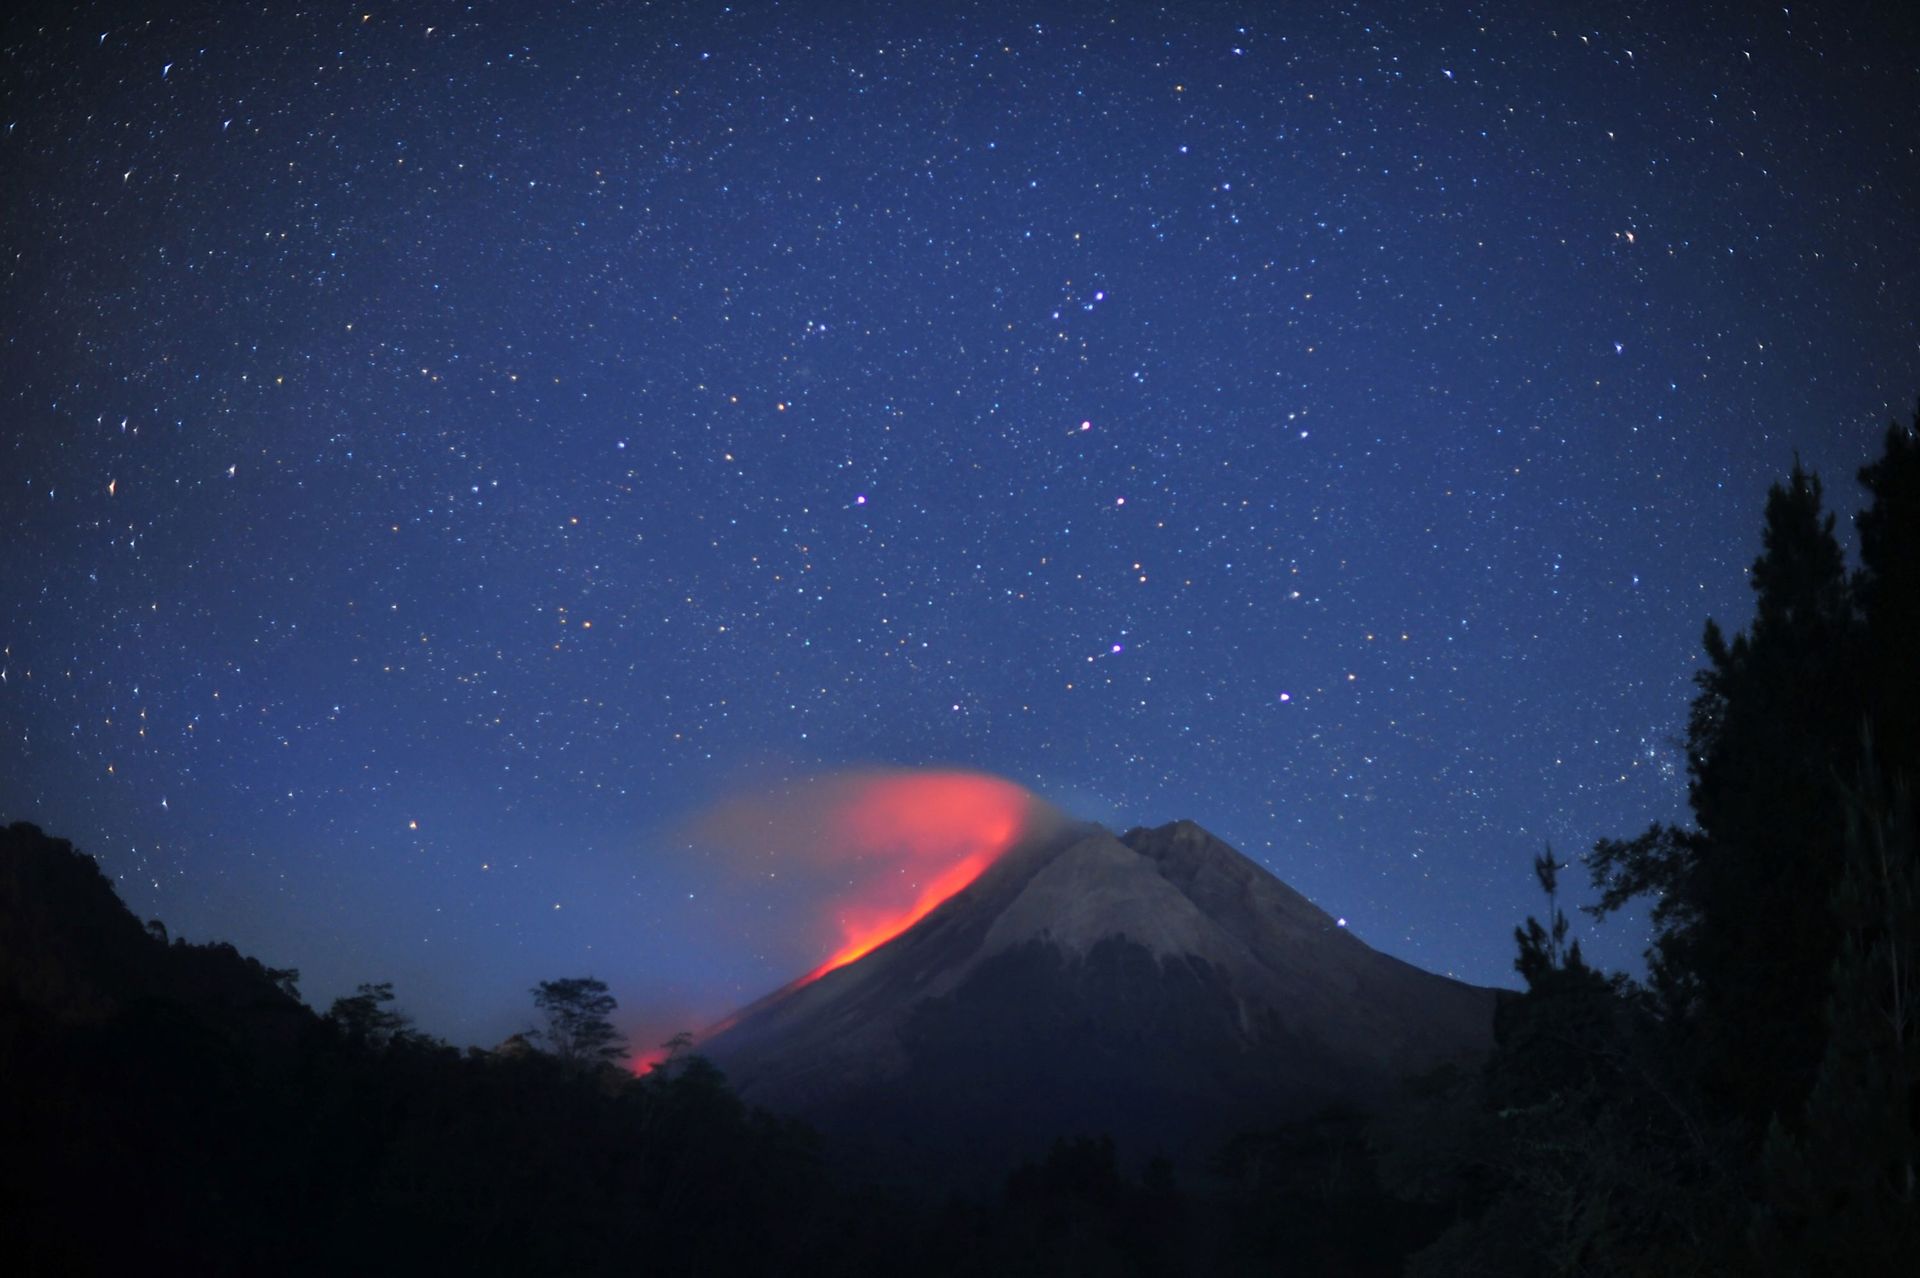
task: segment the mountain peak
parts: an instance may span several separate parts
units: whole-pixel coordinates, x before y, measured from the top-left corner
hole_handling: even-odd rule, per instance
[[[1230,930],[1248,940],[1279,925],[1329,934],[1341,929],[1338,921],[1255,862],[1190,819],[1151,828],[1135,827],[1122,836],[1122,842],[1158,866],[1162,874],[1207,913],[1231,925]]]
[[[1082,827],[1027,878],[1020,892],[995,919],[982,947],[982,958],[1037,938],[1049,941],[1075,954],[1085,954],[1103,937],[1120,934],[1160,954],[1198,952],[1205,947],[1205,921],[1193,904],[1146,858],[1101,827]]]

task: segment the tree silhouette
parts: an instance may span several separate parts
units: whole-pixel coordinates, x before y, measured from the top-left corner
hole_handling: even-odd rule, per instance
[[[571,1067],[582,1068],[610,1063],[627,1057],[628,1049],[624,1038],[607,1019],[617,1006],[605,983],[589,976],[543,981],[531,992],[546,1024],[531,1033],[554,1057]]]
[[[1622,977],[1610,977],[1586,964],[1557,900],[1557,863],[1550,846],[1532,865],[1547,900],[1547,922],[1531,917],[1516,931],[1516,968],[1527,978],[1526,992],[1501,1001],[1495,1017],[1496,1048],[1477,1077],[1433,1094],[1420,1125],[1438,1132],[1406,1142],[1392,1160],[1393,1178],[1424,1198],[1442,1194],[1465,1204],[1467,1214],[1406,1266],[1413,1278],[1467,1273],[1497,1275],[1679,1274],[1717,1272],[1735,1219],[1713,1134],[1703,1129],[1683,1079],[1676,1077],[1648,998]]]
[[[1762,1158],[1770,1207],[1756,1228],[1758,1249],[1781,1259],[1784,1269],[1872,1274],[1901,1272],[1920,1251],[1920,1012],[1920,879],[1911,796],[1904,782],[1885,783],[1868,748],[1848,797],[1847,868],[1831,905],[1846,933],[1832,971],[1828,1040],[1807,1105],[1797,1120],[1774,1119]]]
[[[266,967],[264,970],[267,977],[278,990],[289,998],[298,1001],[300,997],[298,986],[301,975],[299,968],[282,968]]]
[[[1862,565],[1853,585],[1866,625],[1868,647],[1867,668],[1874,692],[1871,712],[1875,745],[1888,775],[1904,774],[1910,782],[1920,779],[1920,662],[1914,659],[1914,645],[1920,641],[1920,412],[1917,408],[1912,427],[1889,426],[1881,459],[1859,471],[1859,480],[1873,498],[1871,506],[1856,517]]]
[[[1843,821],[1835,777],[1849,771],[1868,689],[1860,667],[1864,644],[1831,514],[1823,513],[1821,482],[1796,464],[1787,482],[1772,487],[1765,508],[1762,552],[1751,568],[1757,610],[1750,628],[1728,640],[1716,622],[1707,621],[1703,642],[1709,665],[1697,675],[1687,741],[1692,831],[1655,826],[1633,841],[1600,841],[1586,862],[1604,896],[1595,912],[1606,913],[1641,895],[1653,895],[1655,935],[1649,966],[1653,984],[1722,1102],[1758,1127],[1775,1111],[1803,1101],[1822,1047],[1826,979],[1840,936],[1826,905],[1841,872]]]
[[[1523,927],[1514,929],[1518,951],[1514,965],[1531,987],[1536,986],[1549,973],[1585,967],[1578,940],[1567,941],[1569,923],[1557,900],[1557,873],[1562,867],[1557,861],[1549,844],[1542,855],[1534,859],[1533,870],[1548,900],[1548,922],[1544,925],[1530,915]]]
[[[375,1047],[383,1047],[406,1034],[411,1023],[406,1015],[387,1007],[395,998],[390,982],[360,984],[355,995],[335,999],[327,1014],[327,1019],[342,1031],[351,1040]]]

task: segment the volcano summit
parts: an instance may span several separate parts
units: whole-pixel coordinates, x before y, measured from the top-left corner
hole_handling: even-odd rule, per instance
[[[699,1047],[727,1072],[746,1100],[807,1119],[876,1167],[951,1177],[999,1170],[1061,1135],[1108,1133],[1133,1157],[1157,1150],[1191,1160],[1234,1132],[1296,1119],[1334,1102],[1370,1106],[1410,1074],[1489,1049],[1496,992],[1441,977],[1375,951],[1261,867],[1190,821],[1116,835],[1097,825],[1074,823],[1031,834],[912,927],[857,960],[785,987],[738,1013]]]

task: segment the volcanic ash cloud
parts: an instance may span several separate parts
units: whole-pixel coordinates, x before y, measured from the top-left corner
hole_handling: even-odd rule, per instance
[[[776,794],[734,798],[715,805],[693,823],[694,842],[720,856],[731,869],[753,879],[784,879],[774,934],[789,937],[815,959],[808,980],[854,960],[896,936],[968,884],[1012,846],[1060,820],[1059,813],[1023,787],[992,775],[956,770],[866,770],[815,777]]]

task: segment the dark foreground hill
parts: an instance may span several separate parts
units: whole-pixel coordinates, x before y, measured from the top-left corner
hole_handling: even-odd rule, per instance
[[[1190,821],[1116,836],[1093,824],[1053,829],[1011,850],[970,885],[900,936],[855,962],[766,998],[700,1045],[753,1103],[801,1116],[853,1150],[861,1164],[921,1181],[996,1173],[1061,1133],[1109,1134],[1135,1165],[1158,1151],[1190,1165],[1237,1131],[1299,1120],[1334,1105],[1371,1109],[1412,1075],[1477,1058],[1492,1047],[1495,993],[1420,970],[1373,950],[1271,874]]]
[[[540,1052],[464,1052],[407,1031],[368,1042],[298,1000],[294,972],[271,969],[223,944],[189,945],[136,921],[91,859],[27,824],[0,829],[0,1266],[14,1274],[630,1273],[640,1271],[719,1274],[832,1271],[854,1255],[832,1191],[820,1183],[809,1132],[744,1108],[704,1061],[639,1081],[620,1071],[570,1070]]]
[[[1390,1274],[1448,1224],[1450,1209],[1401,1201],[1381,1190],[1364,1121],[1344,1110],[1235,1140],[1221,1156],[1130,1173],[1104,1135],[1058,1141],[964,1197],[912,1182],[881,1189],[835,1175],[807,1127],[744,1106],[716,1069],[696,1055],[637,1080],[618,1070],[572,1069],[538,1050],[463,1051],[411,1031],[368,1037],[334,1013],[320,1017],[297,998],[297,973],[270,968],[224,944],[188,944],[132,917],[91,858],[25,824],[0,829],[0,1250],[10,1272],[27,1274],[678,1273],[709,1275],[981,1275]],[[992,1083],[992,1049],[976,1045],[954,1059]],[[1034,1006],[1070,1001],[1075,986],[1062,980]],[[1070,1133],[1035,1111],[1048,1139]],[[1129,981],[1092,980],[1110,996]]]

